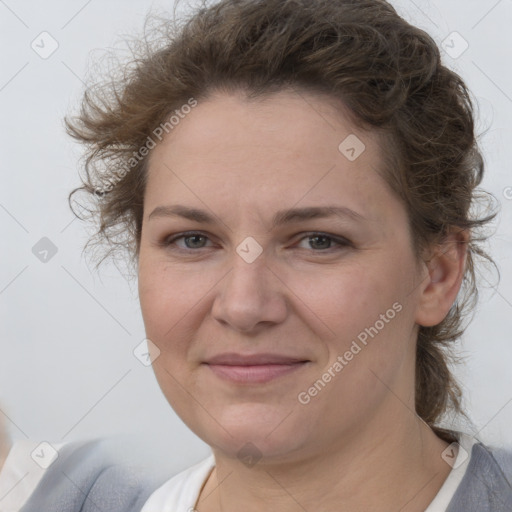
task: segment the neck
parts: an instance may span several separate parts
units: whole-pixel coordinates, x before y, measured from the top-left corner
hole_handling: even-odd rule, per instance
[[[353,433],[342,436],[338,446],[331,446],[328,453],[316,453],[314,457],[304,457],[291,463],[259,463],[250,468],[214,450],[216,466],[202,490],[196,508],[198,512],[234,512],[242,509],[248,512],[258,512],[265,509],[277,512],[297,512],[305,510],[335,510],[339,512],[366,510],[413,512],[424,511],[433,499],[446,479],[451,469],[441,458],[441,453],[449,444],[437,437],[434,433],[421,419],[409,412],[405,418],[390,414],[389,425],[377,422]]]

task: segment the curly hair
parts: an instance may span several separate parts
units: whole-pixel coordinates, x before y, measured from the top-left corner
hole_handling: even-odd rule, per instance
[[[494,263],[481,245],[486,238],[475,233],[494,218],[497,213],[477,214],[473,207],[485,193],[477,189],[483,177],[484,164],[475,135],[472,99],[462,78],[442,64],[438,46],[428,34],[407,22],[385,0],[222,0],[210,5],[204,4],[182,20],[159,19],[151,38],[140,41],[131,61],[114,69],[106,81],[94,83],[84,94],[79,115],[65,120],[68,133],[86,146],[82,186],[75,190],[87,194],[90,212],[98,222],[97,234],[90,240],[108,248],[104,256],[119,247],[137,260],[141,234],[148,151],[164,131],[168,134],[182,114],[218,90],[230,92],[243,91],[252,99],[286,89],[324,94],[341,101],[359,126],[380,131],[387,137],[385,179],[407,210],[416,257],[420,258],[425,249],[441,241],[451,228],[465,229],[471,233],[461,291],[445,319],[434,327],[419,326],[415,376],[416,412],[442,439],[453,440],[451,432],[440,427],[438,422],[448,410],[463,414],[461,390],[449,367],[455,359],[451,346],[465,331],[464,319],[474,310],[477,299],[475,256]]]

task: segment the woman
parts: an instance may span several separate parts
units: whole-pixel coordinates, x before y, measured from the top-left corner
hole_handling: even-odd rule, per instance
[[[428,34],[406,23],[385,0],[225,0],[199,10],[167,43],[138,60],[122,84],[86,94],[80,116],[67,122],[70,134],[88,146],[87,174],[81,191],[88,195],[100,220],[98,236],[115,248],[129,248],[138,266],[139,291],[151,362],[163,393],[182,420],[212,448],[212,456],[157,488],[141,511],[326,510],[432,511],[512,510],[512,455],[484,446],[471,436],[440,425],[448,412],[461,413],[459,388],[449,370],[447,347],[461,336],[463,318],[475,295],[475,255],[485,256],[475,232],[494,216],[473,217],[470,210],[484,167],[475,139],[471,100],[462,79],[441,64],[438,49]]]

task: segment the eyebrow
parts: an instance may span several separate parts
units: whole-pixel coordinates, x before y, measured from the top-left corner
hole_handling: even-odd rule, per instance
[[[346,207],[332,206],[324,206],[320,207],[310,207],[296,208],[278,211],[274,216],[272,222],[272,228],[291,223],[315,219],[338,217],[339,218],[349,218],[357,222],[368,221],[365,217],[359,213]],[[179,217],[200,223],[212,224],[217,224],[217,219],[206,211],[181,205],[170,205],[168,206],[159,206],[154,209],[149,216],[148,219],[159,217]]]

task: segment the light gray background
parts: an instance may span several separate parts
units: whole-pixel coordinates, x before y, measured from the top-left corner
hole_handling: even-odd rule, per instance
[[[141,33],[144,16],[150,8],[172,10],[172,1],[70,0],[35,1],[0,0],[0,35],[2,62],[0,69],[0,109],[1,159],[0,213],[1,233],[0,297],[1,307],[0,405],[14,440],[27,438],[60,442],[100,436],[128,436],[126,451],[146,449],[147,457],[178,471],[208,454],[208,447],[187,430],[164,400],[151,371],[136,359],[131,351],[145,338],[134,282],[130,285],[113,266],[106,266],[99,276],[89,269],[81,251],[86,238],[85,226],[74,218],[67,207],[67,193],[78,184],[77,171],[80,149],[64,134],[62,117],[77,107],[87,67],[94,63],[101,48],[120,46],[123,35]],[[502,209],[490,249],[502,272],[499,288],[484,290],[478,312],[461,345],[461,352],[466,358],[466,366],[457,370],[464,387],[467,408],[481,440],[512,447],[512,339],[510,333],[512,310],[512,188],[512,77],[510,31],[512,24],[512,0],[478,0],[396,0],[392,2],[406,18],[427,31],[440,43],[456,30],[470,46],[458,59],[445,55],[445,62],[462,74],[479,102],[478,126],[487,164],[487,175],[483,186],[500,200]],[[56,52],[45,60],[31,49],[31,42],[45,30],[60,44]],[[46,264],[36,259],[31,248],[43,237],[48,237],[59,250]],[[461,49],[461,41],[452,38],[455,52]],[[492,273],[483,277],[495,284]]]

